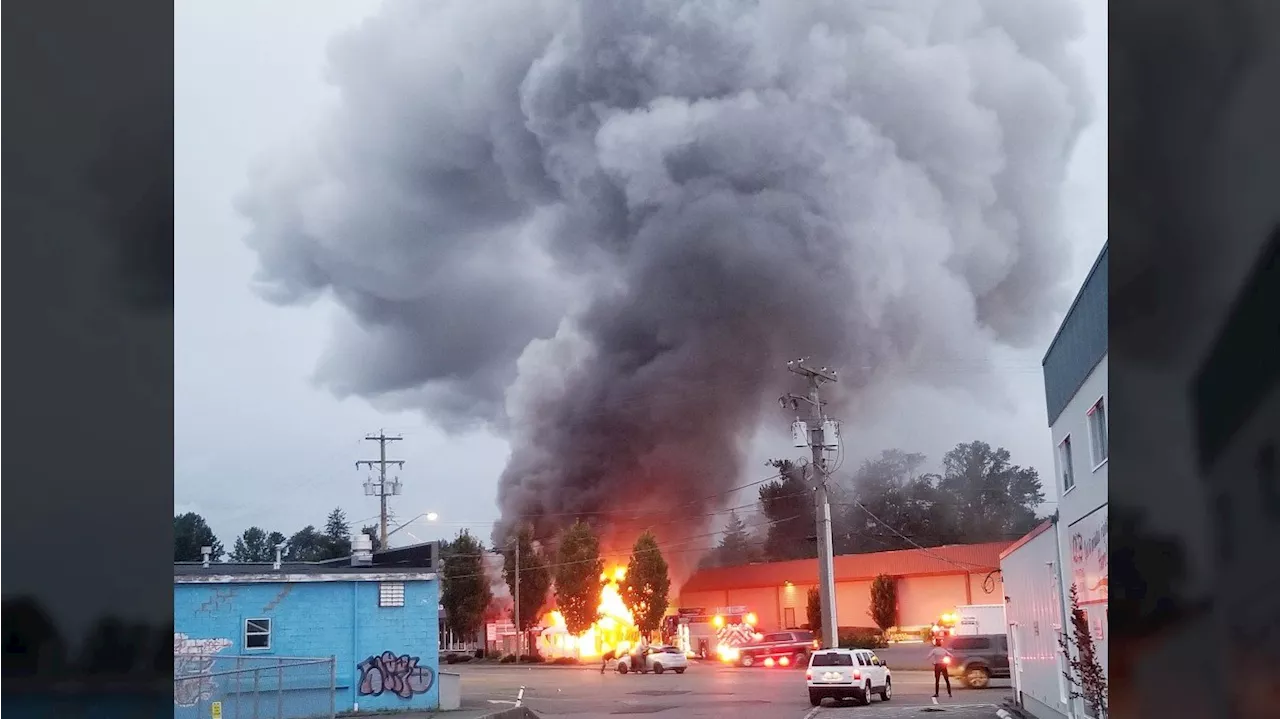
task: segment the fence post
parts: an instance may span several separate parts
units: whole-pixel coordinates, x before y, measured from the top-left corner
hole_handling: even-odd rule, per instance
[[[336,656],[331,655],[329,659],[331,679],[330,690],[329,694],[330,698],[330,719],[336,718]]]
[[[259,719],[259,682],[260,668],[254,668],[253,673],[253,695],[254,699],[253,704],[253,719]]]
[[[277,704],[276,719],[283,719],[284,715],[283,706],[284,676],[284,659],[277,659]]]

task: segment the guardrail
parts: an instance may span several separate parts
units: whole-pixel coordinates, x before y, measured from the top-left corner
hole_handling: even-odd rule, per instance
[[[174,653],[174,719],[334,719],[336,712],[336,663],[333,657],[228,656]]]

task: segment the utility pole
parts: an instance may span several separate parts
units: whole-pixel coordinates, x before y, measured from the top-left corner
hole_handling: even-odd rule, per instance
[[[386,443],[403,440],[401,436],[388,436],[381,429],[377,435],[367,435],[365,440],[379,442],[379,460],[360,460],[355,463],[357,468],[364,466],[371,469],[376,465],[380,474],[377,480],[370,479],[365,482],[365,496],[378,496],[380,500],[380,546],[382,550],[388,549],[388,510],[387,497],[400,494],[401,483],[398,477],[387,480],[387,465],[395,465],[402,469],[404,460],[387,460]]]
[[[518,536],[515,540],[514,557],[514,575],[515,579],[514,586],[514,616],[517,632],[516,663],[519,663],[524,641],[524,631],[521,626],[520,601],[520,546]]]
[[[838,629],[835,597],[831,519],[827,482],[828,477],[823,453],[827,445],[819,387],[824,382],[837,382],[836,373],[825,367],[816,370],[806,365],[803,359],[786,363],[790,372],[806,377],[808,384],[808,397],[787,395],[779,399],[780,406],[796,409],[801,401],[808,402],[811,408],[807,442],[812,452],[812,480],[815,493],[815,505],[820,601],[821,606],[823,646],[829,648],[838,647]]]

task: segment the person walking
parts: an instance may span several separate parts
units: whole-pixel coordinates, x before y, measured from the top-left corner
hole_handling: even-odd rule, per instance
[[[928,658],[933,666],[935,686],[933,698],[939,697],[940,679],[945,681],[948,697],[952,697],[952,692],[947,663],[953,656],[947,649],[942,646],[942,638],[937,638],[934,642],[934,647],[929,651]]]

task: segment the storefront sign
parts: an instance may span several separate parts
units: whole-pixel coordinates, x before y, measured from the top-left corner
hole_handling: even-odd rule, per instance
[[[1106,603],[1108,598],[1108,520],[1107,509],[1105,505],[1070,526],[1069,531],[1070,560],[1072,581],[1076,587],[1079,603],[1083,605]]]

